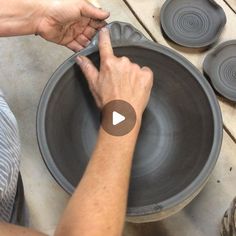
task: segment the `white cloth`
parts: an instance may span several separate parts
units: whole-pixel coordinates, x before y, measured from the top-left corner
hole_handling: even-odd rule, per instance
[[[3,94],[0,89],[0,221],[4,221],[9,222],[11,217],[17,188],[17,182],[19,173],[20,157],[20,149],[19,134],[16,120],[13,114],[4,99]]]

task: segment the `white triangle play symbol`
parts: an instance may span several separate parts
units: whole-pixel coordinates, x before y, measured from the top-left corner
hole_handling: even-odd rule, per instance
[[[115,111],[114,111],[112,115],[112,121],[114,126],[115,126],[119,124],[125,120],[126,118],[122,115],[119,113]]]

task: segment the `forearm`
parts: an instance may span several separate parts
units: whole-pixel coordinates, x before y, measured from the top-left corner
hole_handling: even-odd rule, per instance
[[[37,32],[37,27],[39,23],[42,18],[44,11],[46,7],[46,1],[26,0],[12,0],[8,1],[4,0],[0,0],[0,36],[9,36],[26,35],[33,34]]]
[[[79,235],[84,236],[102,236],[106,235],[113,236],[117,236],[121,235],[125,218],[129,182],[132,163],[133,154],[139,129],[139,125],[136,125],[135,129],[127,135],[122,137],[116,137],[108,135],[101,128],[98,141],[96,148],[85,174],[71,200],[57,231],[56,236],[68,235],[69,236]]]
[[[29,229],[22,227],[8,224],[0,222],[0,235],[3,236],[27,236],[46,236],[46,235],[41,233],[34,230]]]

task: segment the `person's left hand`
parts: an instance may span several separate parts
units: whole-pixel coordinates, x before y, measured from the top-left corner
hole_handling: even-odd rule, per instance
[[[109,18],[109,13],[103,10],[99,9],[95,7],[86,0],[54,0],[47,4],[44,10],[43,16],[38,24],[36,33],[42,37],[47,40],[67,47],[74,51],[79,51],[88,45],[90,41],[97,31],[106,25],[105,19]]]

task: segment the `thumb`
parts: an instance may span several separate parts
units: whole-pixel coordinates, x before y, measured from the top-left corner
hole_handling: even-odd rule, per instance
[[[75,60],[80,67],[86,78],[88,82],[90,88],[93,88],[98,78],[99,74],[99,72],[96,67],[95,67],[90,59],[86,57],[82,56],[78,56]]]
[[[103,20],[107,19],[110,15],[110,13],[104,10],[100,9],[96,7],[90,3],[86,1],[85,1],[83,5],[82,6],[81,10],[81,14],[86,17],[91,18],[95,20]]]

